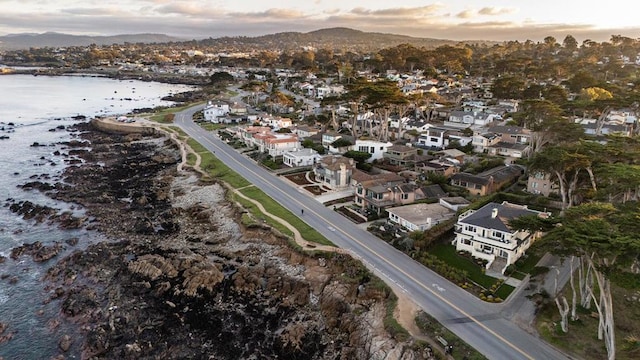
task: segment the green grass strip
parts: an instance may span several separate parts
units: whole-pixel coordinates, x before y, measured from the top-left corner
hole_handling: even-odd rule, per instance
[[[193,150],[201,156],[201,169],[213,177],[223,181],[233,188],[241,188],[252,184],[214,156],[203,146],[193,139],[189,139],[188,144]]]
[[[296,228],[304,238],[308,241],[324,245],[334,246],[335,245],[314,229],[302,221],[301,219],[279,204],[257,187],[249,187],[239,191],[244,195],[261,203],[267,212],[283,219]]]
[[[298,217],[283,207],[259,189],[250,185],[252,184],[215,157],[203,146],[193,139],[189,139],[188,144],[193,150],[201,156],[201,168],[212,177],[223,181],[233,188],[238,189],[246,196],[259,202],[263,205],[266,211],[274,215],[283,219],[296,228],[304,238],[308,241],[322,245],[336,246],[314,229],[305,223]],[[293,233],[284,225],[265,215],[260,213],[260,210],[251,202],[234,195],[234,201],[237,201],[254,214],[257,219],[267,223],[286,235],[293,237]]]

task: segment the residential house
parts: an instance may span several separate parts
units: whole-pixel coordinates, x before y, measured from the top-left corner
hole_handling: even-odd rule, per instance
[[[282,156],[286,151],[295,151],[302,148],[297,135],[288,133],[275,133],[272,132],[268,133],[260,133],[254,135],[254,142],[260,152],[265,152],[274,157]]]
[[[248,147],[252,147],[257,146],[255,136],[261,134],[265,134],[269,133],[273,130],[269,127],[255,126],[249,126],[245,127],[237,127],[237,134],[241,141]]]
[[[256,147],[261,152],[265,152],[274,157],[278,156],[282,156],[284,152],[301,148],[297,135],[288,133],[286,134],[274,133],[270,127],[252,126],[241,128],[238,129],[238,137],[249,147]]]
[[[439,199],[439,203],[444,206],[456,212],[470,205],[472,203],[471,202],[463,197],[457,196],[455,197],[443,197]]]
[[[488,155],[498,155],[511,158],[522,158],[528,155],[530,151],[530,146],[527,144],[510,143],[501,141],[496,144],[488,148]]]
[[[351,177],[355,167],[355,163],[353,159],[344,157],[339,155],[330,155],[324,157],[317,162],[313,169],[316,180],[324,184],[324,186],[328,187],[334,190],[339,190],[348,188],[351,183]]]
[[[449,178],[458,172],[460,164],[454,159],[441,158],[439,159],[433,159],[422,162],[416,162],[415,169],[418,172],[422,174],[427,175],[432,173],[444,176],[444,177]]]
[[[455,212],[444,206],[439,203],[428,204],[424,203],[419,203],[417,204],[413,204],[389,208],[387,210],[389,215],[388,217],[390,222],[397,224],[405,228],[409,231],[424,231],[455,216]]]
[[[530,172],[527,180],[527,187],[526,191],[533,194],[540,194],[544,196],[548,196],[553,193],[558,193],[558,187],[557,182],[552,179],[552,175],[550,173],[539,171]]]
[[[450,181],[451,185],[463,187],[468,190],[471,195],[475,195],[484,196],[498,191],[504,187],[515,182],[524,172],[523,168],[517,165],[504,165],[493,168],[476,175],[464,172],[453,175]]]
[[[455,141],[461,146],[465,146],[471,142],[472,138],[462,133],[459,128],[439,127],[431,127],[418,138],[417,144],[418,146],[432,149],[443,149],[451,145]]]
[[[221,102],[214,103],[210,101],[203,109],[203,114],[206,121],[218,122],[218,118],[226,115],[230,113],[230,108],[228,104],[224,103],[219,103]]]
[[[437,152],[436,151],[436,155],[440,155],[448,159],[455,159],[459,164],[463,164],[466,158],[467,154],[464,152],[457,149],[444,149],[446,150],[441,150]]]
[[[502,100],[498,100],[497,105],[498,106],[504,109],[505,112],[510,113],[514,113],[519,111],[519,102],[518,100],[510,99],[500,99]]]
[[[372,211],[379,214],[389,207],[393,206],[410,204],[420,200],[434,199],[438,199],[447,195],[441,187],[437,184],[426,186],[421,186],[414,183],[407,183],[402,176],[392,173],[381,175],[356,183],[355,190],[356,195],[354,200],[355,204],[360,206],[364,210]]]
[[[445,125],[448,126],[461,127],[459,126],[467,127],[476,125],[477,126],[486,126],[493,122],[495,118],[495,114],[485,112],[469,111],[462,111],[458,110],[450,112],[448,121],[445,121]]]
[[[413,167],[415,164],[416,158],[418,155],[418,150],[417,148],[404,145],[393,145],[388,147],[386,152],[383,154],[383,158],[390,164],[405,167]]]
[[[609,111],[609,112],[606,118],[609,124],[616,124],[620,125],[624,124],[628,125],[632,125],[638,123],[638,119],[635,111],[631,109],[613,109]]]
[[[314,95],[315,90],[315,86],[307,82],[305,82],[300,84],[299,83],[298,87],[305,96],[313,97]]]
[[[630,137],[632,134],[632,126],[625,124],[615,124],[605,123],[600,126],[597,123],[595,119],[588,121],[591,119],[585,119],[579,123],[584,130],[585,134],[594,136],[611,135],[615,134],[621,136]]]
[[[548,217],[550,214],[528,209],[526,205],[518,205],[505,202],[500,204],[492,202],[477,210],[469,210],[460,215],[455,226],[455,238],[452,243],[456,246],[456,251],[466,251],[476,258],[487,260],[487,269],[492,266],[503,273],[508,265],[515,263],[525,252],[539,235],[525,230],[518,230],[511,227],[509,221],[524,216],[532,216]]]
[[[292,120],[288,118],[278,117],[265,116],[259,120],[261,126],[267,126],[272,128],[276,130],[283,128],[290,128],[292,125]]]
[[[284,165],[291,167],[296,167],[311,166],[318,162],[322,157],[316,150],[308,148],[300,148],[302,149],[288,151],[284,152],[283,157],[283,161]]]
[[[517,144],[528,144],[531,142],[532,134],[531,130],[518,126],[504,126],[493,126],[488,129],[489,132],[499,135],[502,142],[512,143]]]
[[[404,130],[409,131],[413,130],[419,133],[422,133],[426,131],[431,127],[434,126],[424,121],[412,120],[405,123]]]
[[[332,90],[330,87],[326,86],[319,86],[315,88],[315,97],[318,99],[323,99],[323,98],[328,96],[331,94]]]
[[[247,106],[236,102],[234,102],[229,108],[230,114],[237,115],[246,115],[248,112]]]
[[[530,130],[522,127],[514,126],[495,126],[490,128],[489,129],[489,134],[494,134],[499,137],[500,140],[496,143],[485,147],[482,152],[486,151],[489,155],[498,155],[516,158],[521,158],[527,155],[530,151],[530,145],[532,135]]]
[[[383,158],[383,154],[387,151],[387,149],[393,145],[391,142],[384,142],[373,140],[368,140],[356,139],[354,147],[353,145],[353,150],[370,153],[371,157],[366,162],[372,162]]]
[[[344,135],[335,131],[328,131],[322,134],[322,141],[321,143],[324,148],[325,146],[325,149],[329,149],[330,145],[335,141],[338,139],[346,135]]]
[[[306,125],[297,125],[293,128],[292,129],[292,133],[293,133],[297,134],[300,139],[305,139],[319,133],[319,131],[317,128]]]
[[[363,181],[355,185],[355,196],[354,201],[355,205],[359,206],[364,210],[372,211],[379,214],[387,207],[399,204],[407,204],[415,201],[415,194],[412,189],[410,190],[403,187],[392,190],[396,186],[408,185],[403,177],[394,173],[380,174],[374,178]],[[396,202],[398,197],[400,201]]]
[[[443,190],[441,186],[437,184],[432,184],[430,185],[422,186],[415,188],[415,194],[416,192],[415,199],[416,201],[420,200],[429,199],[439,199],[447,196],[447,193]]]
[[[498,144],[501,140],[500,136],[497,134],[489,132],[485,132],[483,133],[478,133],[473,135],[472,141],[473,151],[477,153],[488,153],[490,147]]]

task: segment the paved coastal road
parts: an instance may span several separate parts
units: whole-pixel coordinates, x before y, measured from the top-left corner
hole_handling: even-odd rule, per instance
[[[196,106],[176,114],[175,124],[210,151],[219,159],[293,213],[298,215],[304,209],[301,219],[314,228],[339,247],[349,250],[387,283],[393,283],[408,294],[419,306],[468,343],[490,359],[504,360],[527,359],[567,359],[567,357],[536,337],[529,334],[500,315],[502,305],[485,303],[481,301],[366,231],[357,227],[352,222],[336,212],[325,207],[310,196],[262,168],[230,147],[213,134],[204,130],[192,121],[192,115],[203,107]]]

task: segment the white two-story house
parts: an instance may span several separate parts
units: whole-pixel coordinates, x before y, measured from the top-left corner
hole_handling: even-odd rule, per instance
[[[230,113],[230,108],[228,104],[224,103],[218,103],[208,102],[208,103],[203,110],[203,114],[206,121],[210,121],[215,123],[219,122],[218,118],[225,116]]]
[[[371,154],[371,157],[366,162],[372,162],[383,158],[383,154],[387,151],[387,149],[393,145],[391,142],[384,142],[372,140],[365,140],[357,139],[353,148],[354,150],[362,152],[367,152]]]
[[[418,138],[417,145],[423,147],[434,149],[444,149],[450,145],[453,141],[457,141],[460,146],[464,146],[468,144],[472,141],[472,137],[464,135],[458,128],[452,128],[440,126],[441,127],[430,127]]]
[[[539,234],[532,234],[528,231],[512,229],[508,223],[513,219],[523,216],[532,215],[546,217],[551,214],[528,209],[526,205],[519,205],[503,202],[502,204],[490,203],[477,210],[469,210],[460,215],[455,226],[455,238],[453,242],[457,251],[467,251],[475,258],[487,260],[486,269],[492,266],[503,273],[508,265],[515,263],[525,252],[535,240]]]

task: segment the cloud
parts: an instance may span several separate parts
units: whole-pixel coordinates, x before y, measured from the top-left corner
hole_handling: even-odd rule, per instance
[[[89,5],[88,1],[77,7],[69,7],[65,9],[42,11],[26,11],[22,6],[9,6],[6,11],[0,12],[0,35],[4,33],[56,31],[75,34],[110,35],[140,33],[160,33],[192,39],[228,36],[252,36],[291,31],[305,32],[332,27],[346,27],[369,32],[381,32],[427,38],[458,40],[494,40],[498,41],[525,40],[542,41],[547,35],[561,39],[570,34],[580,41],[587,38],[597,41],[608,41],[613,33],[636,38],[640,32],[637,28],[615,29],[599,29],[586,25],[542,24],[531,22],[488,21],[482,22],[472,20],[483,15],[486,19],[499,20],[498,14],[516,10],[504,8],[485,8],[464,11],[455,15],[446,13],[440,5],[416,7],[395,7],[384,9],[371,9],[360,7],[347,10],[320,10],[316,13],[304,13],[298,10],[274,8],[259,11],[235,12],[224,11],[220,6],[206,5],[200,7],[196,1],[141,0],[132,7]]]
[[[233,13],[230,15],[237,15],[247,17],[254,17],[274,19],[289,19],[304,18],[308,16],[302,12],[297,10],[289,9],[284,9],[272,8],[262,12],[242,13]]]
[[[191,3],[170,3],[156,8],[156,11],[161,14],[183,15],[188,16],[202,16],[205,9],[207,9],[199,5]]]
[[[107,8],[95,8],[83,7],[81,8],[70,8],[62,9],[61,12],[65,14],[73,15],[88,16],[125,16],[132,15],[128,12],[126,12],[119,9],[111,7]]]
[[[477,14],[477,12],[473,10],[465,10],[455,15],[457,18],[466,19],[472,18],[476,16]]]
[[[513,8],[486,7],[484,7],[478,10],[474,9],[469,9],[462,11],[455,15],[458,18],[465,19],[469,19],[481,16],[497,16],[511,14],[517,12],[517,10]]]
[[[427,6],[408,8],[391,8],[375,10],[368,9],[361,7],[353,8],[349,13],[356,15],[361,15],[386,17],[390,17],[405,16],[414,17],[434,15],[444,7],[438,4],[432,4]]]
[[[482,15],[491,16],[510,14],[517,12],[517,10],[513,8],[509,8],[489,7],[484,7],[479,10],[478,9],[478,14]]]

